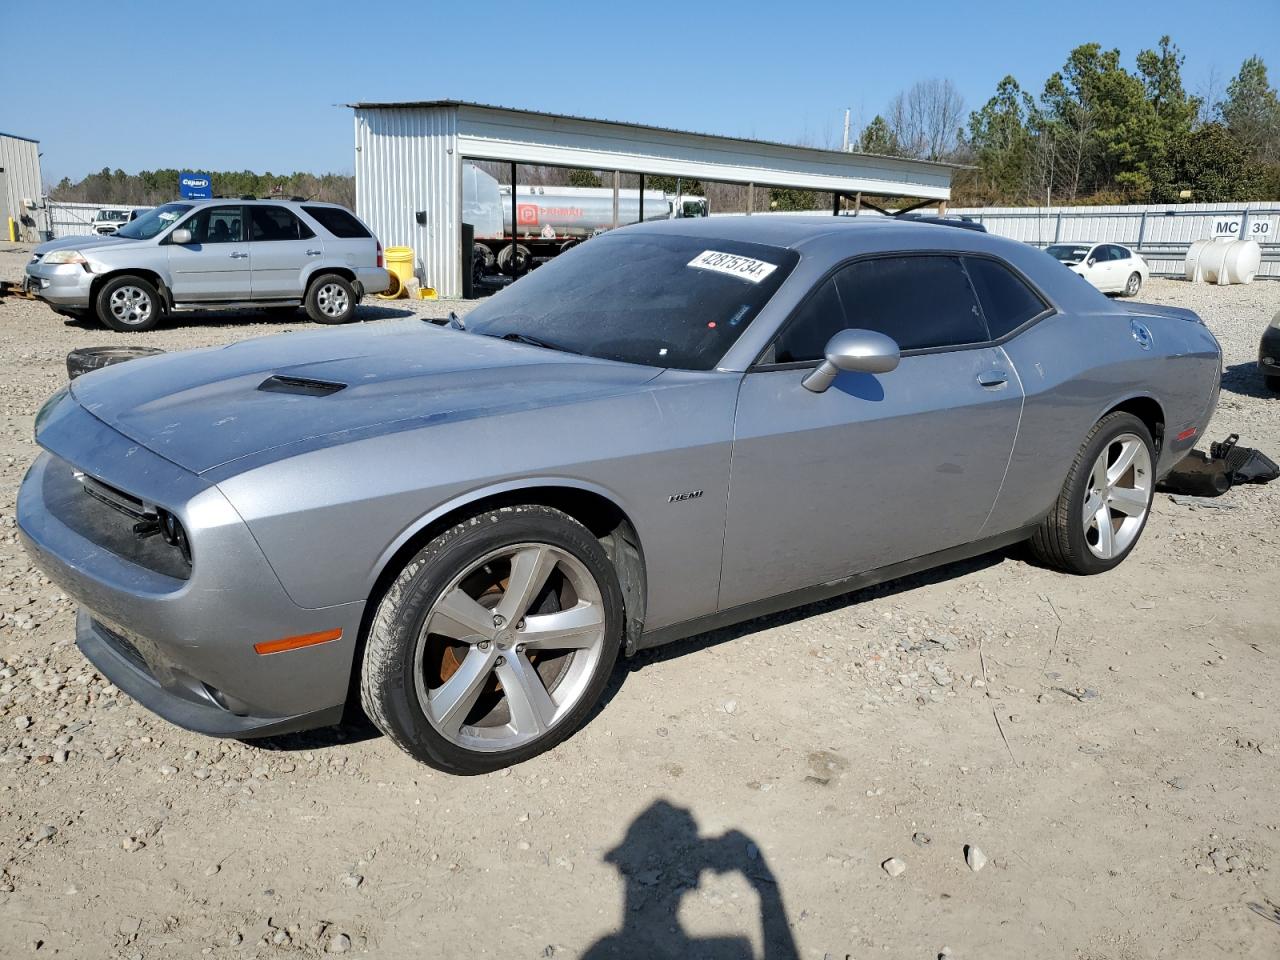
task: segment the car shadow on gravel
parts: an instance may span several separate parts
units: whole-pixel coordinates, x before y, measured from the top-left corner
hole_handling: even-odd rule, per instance
[[[1242,396],[1265,399],[1272,399],[1280,397],[1277,393],[1267,388],[1260,370],[1254,361],[1229,365],[1225,368],[1222,378],[1222,389]]]
[[[241,327],[253,324],[280,326],[302,325],[316,329],[324,329],[326,325],[314,324],[300,308],[293,311],[232,310],[201,312],[179,312],[166,317],[156,330],[188,328],[198,327],[212,329]],[[345,326],[356,326],[361,323],[413,317],[417,315],[412,309],[369,304],[361,304],[356,310],[356,320]],[[63,317],[65,328],[92,330],[107,332],[104,326],[92,318],[71,318]]]
[[[621,660],[599,702],[586,722],[591,722],[621,688],[627,674],[650,665],[687,655],[764,630],[787,626],[802,620],[878,598],[892,596],[932,584],[948,581],[1013,560],[1029,560],[1029,552],[1024,545],[1019,544],[972,558],[931,569],[828,599],[808,604],[697,635],[690,638],[640,652],[628,660]]]

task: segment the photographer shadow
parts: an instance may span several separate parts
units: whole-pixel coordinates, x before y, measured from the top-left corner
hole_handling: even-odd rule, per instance
[[[582,956],[591,960],[617,960],[621,958],[698,958],[702,960],[750,960],[756,956],[749,938],[745,935],[702,938],[690,937],[680,926],[679,909],[683,895],[698,888],[702,872],[739,873],[755,890],[760,902],[763,960],[797,960],[798,956],[777,882],[757,846],[738,830],[708,838],[701,837],[691,812],[659,799],[633,821],[622,843],[603,857],[619,871],[625,885],[622,928],[591,945]]]

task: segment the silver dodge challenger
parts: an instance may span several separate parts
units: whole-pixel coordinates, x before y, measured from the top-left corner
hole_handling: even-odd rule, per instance
[[[17,520],[27,551],[80,606],[76,641],[86,657],[123,691],[171,722],[214,736],[254,737],[332,724],[357,703],[386,735],[418,760],[453,773],[480,773],[525,760],[567,738],[597,704],[618,656],[1026,540],[1038,560],[1072,574],[1099,574],[1119,565],[1142,535],[1156,481],[1185,455],[1214,412],[1222,368],[1217,340],[1190,310],[1111,301],[1042,251],[976,231],[886,219],[755,217],[653,222],[613,231],[559,257],[447,325],[417,319],[288,335],[133,361],[84,375],[43,405],[35,424],[41,452],[20,489]]]

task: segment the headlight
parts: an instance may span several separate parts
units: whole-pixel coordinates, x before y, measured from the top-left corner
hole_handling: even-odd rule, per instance
[[[53,251],[45,255],[42,261],[46,264],[79,264],[83,265],[87,264],[87,260],[80,251],[63,249]]]
[[[69,393],[69,386],[64,386],[57,391],[47,399],[37,412],[34,423],[34,430],[37,435],[53,410]]]

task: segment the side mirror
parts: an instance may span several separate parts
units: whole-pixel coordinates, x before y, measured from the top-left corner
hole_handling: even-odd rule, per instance
[[[1097,258],[1089,258],[1086,263],[1086,266],[1090,267],[1094,266],[1097,262]]]
[[[860,329],[846,329],[834,335],[826,345],[824,362],[804,378],[802,385],[811,392],[820,393],[829,388],[840,372],[886,373],[895,369],[900,361],[900,348],[893,339],[879,332]]]
[[[172,232],[170,239],[174,244],[183,245],[187,245],[192,243],[192,232],[188,229],[180,228]]]

